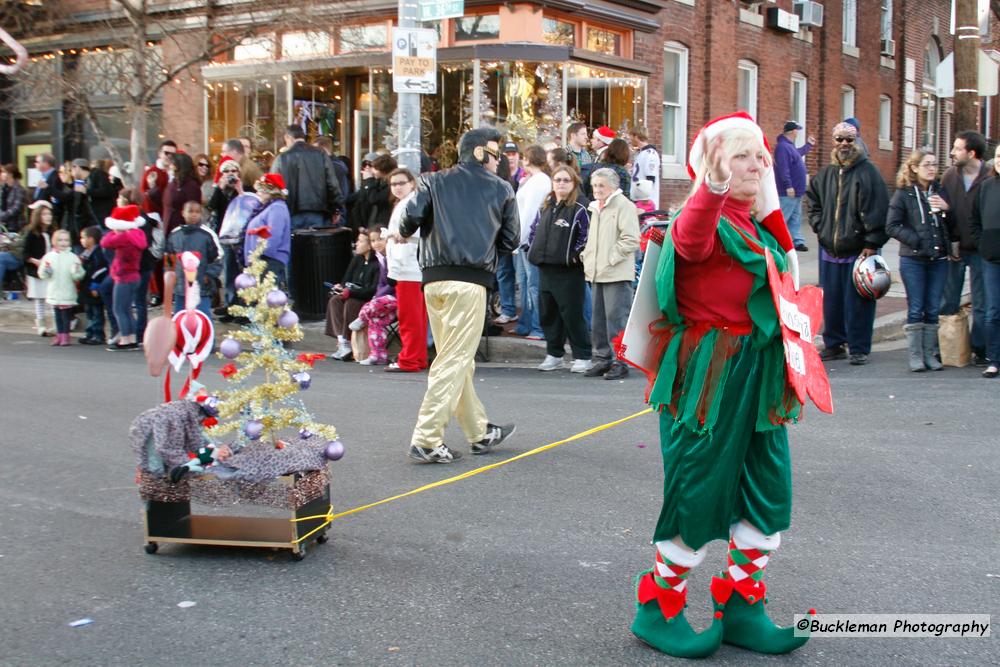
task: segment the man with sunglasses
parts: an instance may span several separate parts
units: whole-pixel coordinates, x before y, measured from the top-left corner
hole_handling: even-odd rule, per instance
[[[168,171],[168,167],[172,156],[177,153],[178,148],[176,143],[171,140],[165,140],[160,144],[157,155],[157,158],[154,164],[147,166],[140,181],[140,190],[143,195],[151,188],[150,183],[150,174],[155,174],[155,184],[157,189],[161,191],[165,188],[169,180]]]
[[[854,263],[858,256],[865,257],[876,254],[888,238],[885,232],[885,223],[888,207],[888,192],[881,174],[856,143],[858,129],[850,123],[842,122],[835,126],[833,132],[834,148],[830,164],[822,168],[811,181],[806,195],[809,225],[817,235],[820,246],[820,284],[824,291],[823,334],[825,349],[820,353],[824,362],[847,358],[849,349],[851,365],[867,364],[871,348],[876,301],[862,298],[853,285],[852,276]]]
[[[489,422],[484,408],[476,394],[474,381],[475,355],[484,327],[487,291],[493,286],[499,253],[511,253],[519,246],[519,221],[517,205],[512,185],[496,175],[500,159],[499,133],[490,127],[466,131],[459,143],[459,164],[448,170],[422,176],[415,197],[409,202],[400,224],[400,235],[406,239],[420,229],[419,256],[428,318],[438,353],[430,368],[427,387],[411,439],[409,457],[423,463],[451,463],[462,456],[443,443],[444,431],[453,415],[461,426],[473,454],[485,454],[503,442],[514,432],[514,425],[496,425]]]

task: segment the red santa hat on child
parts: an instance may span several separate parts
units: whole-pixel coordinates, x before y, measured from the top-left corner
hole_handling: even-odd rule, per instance
[[[105,226],[112,230],[122,231],[139,228],[145,223],[145,219],[141,216],[139,207],[135,205],[130,205],[122,207],[117,207],[113,209],[111,216],[105,219]]]
[[[595,129],[592,136],[594,140],[601,142],[604,145],[609,145],[616,137],[616,132],[607,126],[601,126]]]
[[[772,234],[785,252],[796,290],[799,288],[799,264],[793,242],[780,208],[780,201],[773,171],[773,165],[769,164],[761,180],[761,188],[756,198],[757,216],[762,226]],[[703,126],[693,140],[689,154],[687,169],[692,181],[697,177],[696,168],[701,165],[703,157],[703,146],[724,132],[736,129],[743,129],[753,134],[769,154],[771,149],[761,128],[747,112],[742,111],[713,119]]]
[[[222,171],[223,165],[227,162],[232,161],[237,162],[233,157],[227,155],[223,155],[220,160],[216,167],[216,171],[213,180],[214,183],[218,183],[222,175]]]

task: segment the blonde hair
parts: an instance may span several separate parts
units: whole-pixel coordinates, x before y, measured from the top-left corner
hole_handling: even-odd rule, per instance
[[[747,129],[741,128],[736,128],[725,131],[721,135],[723,139],[723,147],[728,155],[734,156],[746,151],[761,151],[764,156],[764,163],[769,175],[772,168],[772,159],[758,135]],[[686,199],[690,198],[700,188],[708,173],[707,150],[701,156],[700,164],[694,166],[696,176],[692,187]]]
[[[901,165],[896,176],[896,188],[908,188],[915,184],[917,180],[914,170],[927,155],[935,155],[932,149],[925,147],[914,150],[906,160]]]
[[[57,236],[62,235],[66,235],[71,245],[73,241],[72,236],[68,230],[64,229],[58,229],[52,232],[51,239],[52,244],[55,245],[56,240]]]

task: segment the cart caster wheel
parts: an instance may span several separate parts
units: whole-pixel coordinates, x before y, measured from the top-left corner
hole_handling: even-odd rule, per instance
[[[329,539],[328,535],[324,533],[323,533],[316,538],[316,543],[319,544],[325,544]]]
[[[299,549],[291,552],[291,556],[292,560],[297,561],[302,561],[305,557],[306,553],[304,547]]]
[[[144,549],[147,554],[155,554],[158,549],[158,544],[155,542],[152,542],[145,544]]]

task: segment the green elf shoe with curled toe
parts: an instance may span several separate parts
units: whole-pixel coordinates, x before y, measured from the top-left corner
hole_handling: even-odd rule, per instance
[[[722,613],[723,642],[763,654],[786,654],[798,648],[808,642],[809,636],[795,636],[795,627],[780,627],[774,624],[766,613],[766,586],[763,582],[746,579],[736,583],[722,572],[719,577],[712,577],[711,590],[717,616]],[[809,614],[816,614],[815,609],[810,609]]]
[[[700,633],[691,627],[685,617],[686,589],[680,591],[660,587],[655,581],[652,570],[647,570],[636,578],[637,611],[631,629],[637,638],[657,650],[675,657],[686,658],[702,658],[712,655],[722,644],[723,628],[718,613],[709,628]]]

